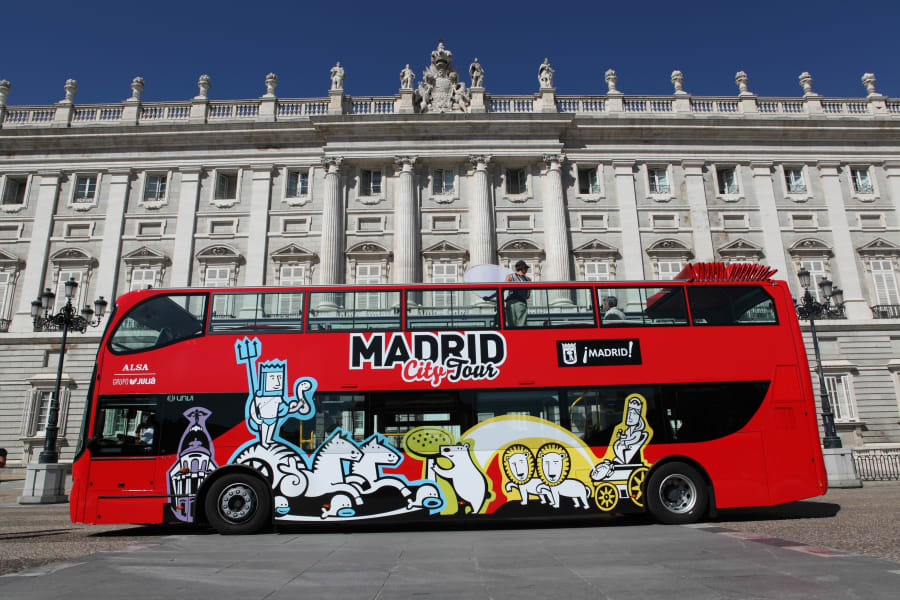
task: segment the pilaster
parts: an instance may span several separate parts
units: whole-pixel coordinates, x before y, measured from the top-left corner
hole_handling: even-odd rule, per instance
[[[253,286],[265,285],[266,263],[268,243],[267,231],[268,227],[272,172],[274,167],[270,165],[259,166],[255,164],[251,170],[252,175],[248,240],[246,273],[245,277],[246,285]]]
[[[343,198],[340,179],[340,170],[343,158],[335,157],[330,157],[323,160],[323,165],[326,169],[322,219],[320,258],[320,284],[333,284],[342,283],[343,277],[344,234],[345,228],[343,214]]]
[[[181,172],[181,180],[180,199],[176,227],[171,280],[171,287],[187,287],[191,285],[191,279],[194,257],[194,240],[202,167],[182,167]]]
[[[639,228],[636,197],[634,182],[634,161],[624,160],[614,160],[612,164],[614,170],[616,185],[616,192],[619,208],[619,218],[622,230],[620,247],[622,252],[624,271],[624,278],[630,280],[644,280],[644,270],[641,238]]]
[[[544,155],[543,159],[547,165],[546,186],[546,195],[543,205],[543,211],[545,234],[546,270],[544,279],[551,281],[567,281],[571,279],[571,271],[569,262],[570,248],[566,219],[566,208],[561,173],[561,166],[566,157],[562,154]]]
[[[752,172],[754,193],[758,203],[763,237],[763,248],[767,264],[777,270],[781,278],[789,280],[791,272],[787,269],[787,263],[775,199],[772,176],[772,162],[751,162],[750,167]]]
[[[25,268],[22,280],[20,303],[12,324],[12,331],[27,332],[33,329],[31,314],[31,303],[43,290],[46,273],[51,234],[57,201],[60,178],[60,173],[55,171],[38,172],[40,178],[38,194]]]
[[[96,294],[112,299],[117,297],[117,282],[119,271],[124,223],[124,216],[131,177],[131,169],[109,171],[109,194],[106,210],[97,281]]]
[[[488,171],[488,167],[491,157],[482,155],[470,156],[470,161],[474,166],[474,188],[471,203],[469,209],[469,248],[472,266],[484,264],[496,264],[497,260],[495,232],[492,225],[493,215],[493,209]]]
[[[844,307],[848,319],[873,319],[872,314],[863,296],[856,258],[856,254],[851,237],[839,179],[838,163],[819,161],[818,167],[832,231],[836,271],[841,279],[835,283],[844,290]]]
[[[393,237],[394,259],[392,278],[395,283],[412,283],[420,280],[417,276],[419,257],[419,240],[418,213],[414,189],[414,180],[413,168],[416,158],[408,156],[396,158],[395,163],[400,167],[399,182],[399,188],[394,199],[394,216]]]
[[[691,225],[694,250],[697,261],[706,262],[711,262],[715,260],[715,256],[711,234],[708,211],[703,175],[704,161],[683,161],[682,165],[685,175],[687,199],[690,207]]]
[[[895,161],[885,161],[884,168],[888,183],[888,192],[890,196],[896,216],[895,218],[900,219],[900,160]]]

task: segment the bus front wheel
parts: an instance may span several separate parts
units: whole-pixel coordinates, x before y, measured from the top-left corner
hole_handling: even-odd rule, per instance
[[[268,488],[256,477],[236,473],[224,475],[212,483],[205,497],[205,512],[210,525],[221,534],[245,534],[257,532],[270,522],[272,504]]]
[[[696,468],[684,463],[674,462],[663,465],[654,471],[648,482],[644,499],[647,507],[655,519],[664,524],[684,524],[697,522],[705,513],[709,499],[706,482]]]

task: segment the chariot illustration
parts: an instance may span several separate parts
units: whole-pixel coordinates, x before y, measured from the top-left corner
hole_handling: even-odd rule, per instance
[[[593,496],[597,507],[604,512],[609,512],[615,509],[620,500],[629,500],[635,505],[642,508],[644,504],[644,485],[650,466],[643,458],[643,449],[653,435],[646,421],[646,400],[639,394],[631,394],[626,398],[623,422],[616,426],[613,433],[613,439],[603,461],[595,465],[591,473],[591,478],[595,485]]]

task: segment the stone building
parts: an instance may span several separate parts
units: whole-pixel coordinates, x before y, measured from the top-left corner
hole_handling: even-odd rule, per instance
[[[210,77],[200,77],[198,94],[189,101],[142,103],[143,79],[135,78],[130,99],[110,104],[77,105],[75,80],[65,82],[66,98],[47,106],[7,106],[10,83],[0,80],[0,446],[8,447],[10,465],[32,460],[40,450],[56,373],[60,334],[33,332],[30,303],[47,287],[63,298],[61,284],[72,276],[79,283],[77,304],[145,287],[459,281],[470,265],[527,261],[537,280],[631,280],[672,278],[687,261],[761,262],[771,266],[800,294],[797,272],[802,267],[844,289],[844,317],[818,323],[823,362],[844,446],[862,449],[900,448],[900,301],[896,279],[900,264],[900,102],[877,94],[873,75],[863,76],[864,98],[823,98],[814,92],[809,74],[800,75],[801,97],[761,98],[749,91],[745,73],[736,74],[736,95],[698,98],[686,92],[682,73],[672,72],[673,95],[643,96],[619,92],[611,69],[595,95],[558,95],[549,60],[539,66],[536,93],[516,96],[488,93],[489,66],[472,60],[466,86],[449,50],[440,45],[431,54],[420,82],[407,64],[396,96],[352,98],[343,91],[344,68],[334,66],[327,98],[278,99],[274,73],[265,78],[266,93],[254,101],[210,100]],[[62,381],[60,438],[63,461],[72,459],[101,327],[70,337]]]

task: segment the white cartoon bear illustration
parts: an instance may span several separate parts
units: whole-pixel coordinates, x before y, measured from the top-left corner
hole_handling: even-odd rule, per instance
[[[450,482],[457,496],[471,506],[473,515],[479,513],[482,508],[487,496],[487,481],[484,475],[476,465],[470,453],[469,443],[453,445],[440,445],[440,456],[449,460],[453,465],[448,469],[441,468],[434,460],[431,468],[434,472]]]

